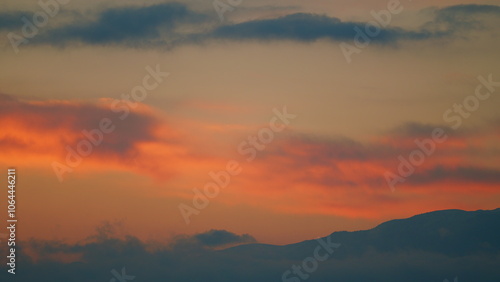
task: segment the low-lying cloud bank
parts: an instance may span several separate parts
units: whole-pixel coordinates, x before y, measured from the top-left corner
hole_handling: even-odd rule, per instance
[[[298,275],[288,275],[288,279],[282,280],[284,271],[299,268],[309,281],[442,281],[446,278],[458,277],[465,281],[493,281],[500,276],[498,267],[500,246],[498,239],[500,228],[496,224],[500,218],[500,209],[486,211],[475,211],[447,210],[428,213],[405,219],[386,222],[371,230],[352,232],[336,232],[324,238],[283,246],[252,244],[256,240],[248,234],[240,235],[223,230],[214,230],[189,236],[178,236],[168,245],[146,243],[132,236],[116,237],[109,228],[101,228],[98,234],[83,242],[72,244],[54,241],[31,241],[22,243],[18,255],[18,272],[12,281],[109,281],[118,275],[134,276],[140,281],[302,281]],[[321,258],[333,241],[336,249],[327,259],[318,261],[314,271],[308,271],[304,264],[316,251]],[[219,251],[216,247],[234,244],[241,245]]]

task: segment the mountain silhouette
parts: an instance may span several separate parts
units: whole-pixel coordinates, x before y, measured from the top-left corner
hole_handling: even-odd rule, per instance
[[[492,255],[500,253],[500,208],[493,210],[464,211],[460,210],[445,210],[426,213],[403,219],[387,221],[370,230],[349,232],[345,231],[335,232],[328,236],[331,240],[342,244],[342,248],[338,249],[336,257],[340,258],[349,256],[360,255],[370,250],[385,253],[408,251],[427,251],[452,256],[460,256],[477,254]],[[301,259],[318,244],[314,239],[284,246],[277,246],[261,244],[248,244],[227,249],[222,252],[245,255],[250,257],[280,259],[288,258]]]
[[[436,211],[418,215],[409,218],[387,221],[370,230],[347,232],[335,232],[323,238],[341,244],[326,262],[318,262],[318,269],[305,280],[297,276],[288,281],[442,281],[447,277],[461,277],[460,281],[500,281],[500,209],[474,211],[452,210]],[[313,251],[318,244],[318,240],[309,240],[303,242],[282,246],[259,244],[251,244],[234,247],[220,251],[223,255],[251,263],[267,261],[274,263],[288,261],[289,267],[293,264],[300,265],[303,260],[313,255]],[[280,279],[274,280],[261,276],[247,281],[287,281]]]
[[[475,211],[447,210],[431,212],[404,219],[387,221],[370,230],[347,232],[335,232],[325,237],[282,246],[253,243],[222,249],[213,247],[225,243],[254,241],[250,235],[238,236],[224,230],[212,230],[202,235],[184,236],[167,247],[153,247],[132,236],[123,239],[105,238],[98,241],[72,245],[59,242],[33,242],[42,258],[55,254],[78,254],[83,260],[72,262],[56,260],[30,260],[21,247],[19,256],[22,265],[15,277],[9,276],[7,281],[61,281],[70,282],[109,281],[121,275],[128,278],[135,277],[133,281],[214,282],[317,282],[432,282],[453,281],[500,282],[500,209]],[[0,281],[4,281],[5,267],[1,267]]]

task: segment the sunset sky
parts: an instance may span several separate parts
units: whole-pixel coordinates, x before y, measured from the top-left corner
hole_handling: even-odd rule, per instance
[[[131,234],[143,240],[165,241],[179,234],[194,234],[216,229],[251,235],[261,243],[286,244],[319,237],[335,231],[369,229],[384,221],[441,209],[498,209],[500,201],[500,31],[500,1],[394,1],[244,0],[224,11],[210,1],[47,1],[53,14],[33,32],[25,22],[33,23],[33,15],[45,10],[35,1],[7,1],[0,5],[0,166],[6,178],[8,167],[17,168],[18,238],[77,241],[94,234],[99,226],[112,223],[122,234]],[[242,172],[231,176],[230,182],[186,223],[179,207],[193,206],[194,188],[201,190],[213,180],[209,173],[223,171],[230,162],[237,162]],[[386,179],[388,173],[398,174],[398,165],[412,155],[425,157],[412,173],[391,188]],[[375,36],[364,35],[370,41],[360,45],[357,30],[366,31],[367,23],[377,21],[373,14],[391,16]],[[83,142],[92,145],[90,154],[69,165],[67,156]],[[102,132],[102,142],[91,143],[88,132]],[[346,57],[340,44],[347,44],[358,51]],[[417,144],[424,142],[432,151],[425,155]],[[267,140],[252,147],[251,136]],[[430,141],[439,132],[443,142]],[[1,204],[0,221],[7,218]],[[291,118],[282,121],[284,109]],[[281,131],[271,129],[272,120]],[[57,173],[56,167],[70,169]]]

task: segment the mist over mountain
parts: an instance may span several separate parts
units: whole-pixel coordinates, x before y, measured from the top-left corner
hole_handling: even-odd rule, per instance
[[[213,230],[192,236],[180,236],[168,246],[153,246],[130,236],[120,239],[104,235],[95,237],[94,241],[75,244],[51,241],[36,241],[24,242],[21,246],[16,275],[9,277],[10,281],[210,281],[356,281],[432,281],[441,282],[447,279],[452,282],[456,276],[458,281],[500,281],[500,209],[471,211],[453,210],[437,211],[418,215],[405,219],[391,220],[369,230],[350,232],[335,232],[325,237],[293,244],[281,246],[253,243],[255,239],[249,234],[238,235],[224,230]],[[6,272],[2,265],[2,282]],[[235,244],[244,244],[238,246],[220,249]]]

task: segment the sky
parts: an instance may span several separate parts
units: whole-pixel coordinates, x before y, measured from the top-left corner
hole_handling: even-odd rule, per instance
[[[17,168],[18,238],[74,242],[92,236],[104,226],[112,225],[121,234],[131,234],[142,240],[167,241],[183,234],[200,234],[209,230],[227,230],[258,242],[283,245],[317,237],[341,230],[353,231],[371,228],[384,221],[441,209],[497,209],[500,201],[500,102],[499,31],[500,1],[249,1],[65,1],[47,0],[45,6],[32,1],[3,2],[0,7],[0,166],[7,176],[7,168]],[[3,223],[7,215],[2,211],[0,219]]]

